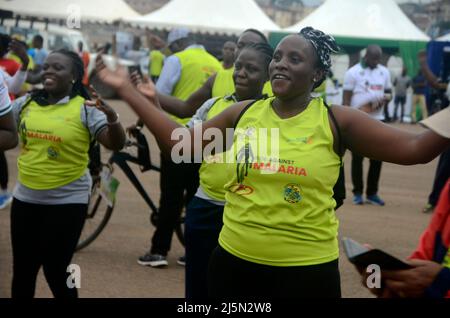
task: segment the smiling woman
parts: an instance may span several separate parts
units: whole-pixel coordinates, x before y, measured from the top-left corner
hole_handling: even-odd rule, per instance
[[[60,49],[50,54],[43,65],[43,79],[44,89],[36,91],[15,101],[12,106],[19,132],[22,150],[18,158],[18,180],[13,194],[14,198],[11,209],[11,233],[13,256],[13,273],[12,298],[33,298],[37,273],[42,265],[48,283],[55,297],[62,298],[72,298],[77,296],[77,291],[68,287],[66,283],[68,277],[67,268],[71,260],[85,220],[91,185],[91,179],[87,169],[89,144],[95,139],[110,149],[117,150],[123,148],[125,137],[124,131],[114,110],[102,101],[99,107],[91,107],[96,104],[89,100],[89,95],[81,82],[83,75],[83,63],[76,53]]]
[[[249,144],[244,144],[237,153],[243,153],[242,160],[235,163],[224,165],[228,177],[225,187],[225,205],[218,247],[213,252],[209,263],[208,278],[209,295],[216,298],[245,296],[280,297],[340,297],[340,276],[338,266],[338,221],[334,211],[336,203],[333,197],[333,187],[338,177],[342,152],[339,146],[336,129],[328,109],[333,112],[341,134],[342,144],[347,148],[368,157],[400,164],[416,164],[430,161],[450,145],[450,140],[429,130],[416,134],[399,130],[371,118],[363,112],[347,107],[333,105],[327,109],[321,97],[311,98],[311,90],[321,82],[331,67],[330,53],[337,48],[333,37],[311,28],[303,28],[299,34],[286,36],[278,45],[271,63],[269,73],[275,97],[254,101],[241,101],[228,107],[219,114],[203,123],[201,133],[212,127],[220,129],[225,139],[227,128],[235,127],[233,148],[242,132],[275,128],[279,131],[279,142],[266,148],[278,147],[279,158],[264,158],[252,153]],[[146,97],[133,87],[125,72],[120,70],[112,72],[98,59],[97,70],[103,81],[114,86],[125,101],[129,104],[159,141],[162,151],[169,155],[176,141],[170,139],[174,128],[185,129],[191,136],[190,144],[194,145],[194,128],[183,128],[169,119],[158,107],[159,103],[154,92]],[[299,175],[286,173],[281,169],[273,169],[276,173],[268,173],[263,169],[254,169],[254,163],[292,162],[292,169],[303,168],[305,172]],[[202,140],[203,150],[212,140]],[[291,142],[300,137],[308,142]],[[236,191],[236,189],[252,189],[252,191]],[[197,149],[192,145],[191,153]],[[272,135],[266,134],[269,141]]]

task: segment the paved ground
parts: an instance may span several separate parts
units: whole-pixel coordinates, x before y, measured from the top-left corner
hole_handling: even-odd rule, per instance
[[[169,257],[169,266],[164,269],[154,269],[140,266],[136,262],[137,258],[149,248],[149,241],[154,229],[148,221],[149,211],[143,201],[121,172],[117,170],[117,175],[122,184],[119,189],[117,206],[105,231],[92,245],[75,255],[73,262],[81,266],[81,288],[79,292],[81,297],[184,297],[184,268],[176,264],[176,259],[183,254],[183,248],[175,238]],[[337,211],[340,221],[340,236],[347,236],[383,249],[399,257],[407,257],[416,245],[420,234],[429,221],[430,216],[419,213],[430,191],[437,160],[425,165],[406,167],[390,164],[383,164],[380,194],[388,204],[384,207],[363,206],[359,207],[351,205],[350,157],[348,153],[345,158],[347,178],[347,203]],[[0,297],[10,297],[11,267],[11,256],[9,222],[9,210],[0,210]],[[354,269],[342,254],[340,263],[343,297],[370,297],[369,293],[360,286],[359,278]],[[154,199],[159,199],[158,174],[150,172],[139,175]],[[127,125],[135,121],[135,115],[120,101],[110,102],[121,115],[122,122]],[[17,149],[6,153],[10,163],[10,187],[14,185],[16,174],[15,160],[18,153]],[[40,271],[36,293],[36,297],[52,297],[41,272]],[[159,155],[154,140],[146,130],[153,148],[152,157],[157,163]],[[398,125],[399,128],[415,131],[421,131],[420,126]]]

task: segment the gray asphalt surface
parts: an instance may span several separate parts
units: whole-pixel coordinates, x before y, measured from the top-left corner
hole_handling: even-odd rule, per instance
[[[174,236],[172,248],[168,257],[169,266],[162,269],[155,269],[138,265],[137,258],[148,250],[151,236],[154,230],[149,221],[149,210],[144,202],[120,170],[116,169],[115,175],[121,182],[118,193],[118,201],[111,219],[105,230],[93,244],[76,254],[72,262],[79,265],[81,269],[81,286],[78,296],[103,298],[126,297],[161,298],[184,297],[184,268],[176,264],[176,259],[184,253],[181,245]],[[430,216],[420,212],[427,199],[432,183],[437,160],[427,164],[407,167],[387,163],[383,164],[379,194],[386,202],[386,207],[365,206],[353,206],[351,202],[350,153],[345,156],[347,198],[346,203],[337,212],[340,222],[340,236],[350,237],[360,242],[365,242],[401,258],[407,257],[417,245],[419,236],[428,224]],[[10,297],[12,265],[8,208],[0,211],[0,298]],[[346,259],[341,249],[340,265],[343,297],[372,297],[362,286],[356,271]],[[154,200],[158,203],[159,193],[159,175],[154,172],[140,173],[136,166],[135,171]],[[109,102],[120,114],[122,123],[126,126],[135,122],[136,116],[123,102],[115,100]],[[17,171],[15,163],[18,153],[18,149],[7,152],[10,175],[10,189],[14,186]],[[52,297],[41,270],[38,279],[35,297]],[[145,130],[152,149],[152,157],[155,162],[159,162],[159,153],[156,143],[146,128]],[[419,132],[422,128],[416,125],[396,124],[399,128]],[[368,165],[366,159],[365,164],[366,171]]]

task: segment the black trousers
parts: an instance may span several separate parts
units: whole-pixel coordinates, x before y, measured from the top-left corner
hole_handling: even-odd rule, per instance
[[[246,261],[236,257],[218,246],[213,252],[210,260],[208,274],[208,291],[211,298],[254,297],[273,298],[341,298],[340,277],[338,265],[338,260],[322,264],[307,266],[303,266],[283,267],[263,265]]]
[[[5,190],[7,189],[8,181],[8,166],[6,158],[4,152],[0,151],[0,188],[1,190]]]
[[[68,288],[67,283],[70,273],[67,273],[67,268],[70,264],[83,227],[87,211],[87,204],[44,205],[32,204],[21,201],[14,198],[11,209],[11,234],[13,258],[12,298],[30,299],[34,297],[37,274],[41,266],[43,266],[44,275],[55,298],[77,298],[77,288]]]
[[[385,104],[383,107],[383,111],[385,119],[386,122],[390,122],[391,120],[391,118],[389,114],[388,104]]]
[[[364,191],[363,176],[363,161],[364,157],[352,151],[352,168],[351,172],[353,185],[353,193],[356,195],[362,195]],[[380,177],[382,162],[377,160],[370,159],[370,164],[367,179],[367,184],[366,195],[368,196],[377,194],[378,190],[378,186]]]
[[[177,221],[180,217],[183,207],[186,206],[195,194],[199,184],[199,178],[198,174],[199,164],[190,164],[186,163],[176,164],[161,155],[160,189],[161,191],[159,212],[157,225],[152,239],[151,254],[157,254],[166,255],[170,249],[174,229]]]
[[[432,191],[429,196],[428,201],[431,205],[436,206],[441,192],[447,181],[450,177],[450,149],[445,150],[440,156],[437,168],[435,174]]]

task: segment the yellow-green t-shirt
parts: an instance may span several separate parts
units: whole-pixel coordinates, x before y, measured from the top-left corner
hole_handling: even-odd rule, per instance
[[[211,198],[218,201],[225,201],[225,190],[224,185],[228,182],[229,172],[224,165],[228,165],[226,160],[227,152],[223,153],[221,152],[204,158],[204,160],[199,170],[200,182],[201,189]],[[236,102],[233,98],[227,96],[222,98],[218,98],[208,112],[206,118],[208,120],[216,116]]]
[[[175,86],[172,95],[182,100],[187,100],[189,96],[202,86],[211,75],[222,69],[222,66],[217,59],[202,48],[189,48],[181,52],[174,54],[179,58],[181,66],[181,75],[179,80]],[[175,116],[171,116],[174,120],[183,125],[184,125],[188,122],[190,118],[181,119]]]
[[[234,93],[235,89],[233,79],[234,65],[232,68],[228,69],[224,69],[217,72],[214,81],[212,91],[212,97],[220,97],[230,95]]]
[[[336,203],[333,197],[333,187],[339,175],[340,159],[333,149],[333,137],[329,122],[328,112],[321,98],[314,98],[303,112],[287,119],[280,118],[272,108],[273,98],[258,101],[247,110],[240,120],[235,131],[233,149],[240,159],[247,157],[248,165],[242,160],[230,166],[232,177],[227,185],[224,225],[220,234],[219,244],[230,253],[247,261],[274,266],[297,266],[314,265],[329,262],[338,258],[338,222],[334,210]],[[264,149],[262,141],[270,140]]]
[[[85,100],[77,95],[65,104],[41,106],[34,101],[30,102],[22,111],[20,115],[19,130],[21,145],[21,152],[18,158],[18,180],[29,189],[40,190],[54,189],[70,183],[80,178],[86,171],[88,163],[88,152],[90,141],[90,136],[88,131],[81,120],[81,110]]]
[[[155,76],[157,77],[160,75],[163,65],[165,55],[161,51],[157,50],[152,50],[149,57],[150,59],[150,66],[149,73],[151,76]]]

